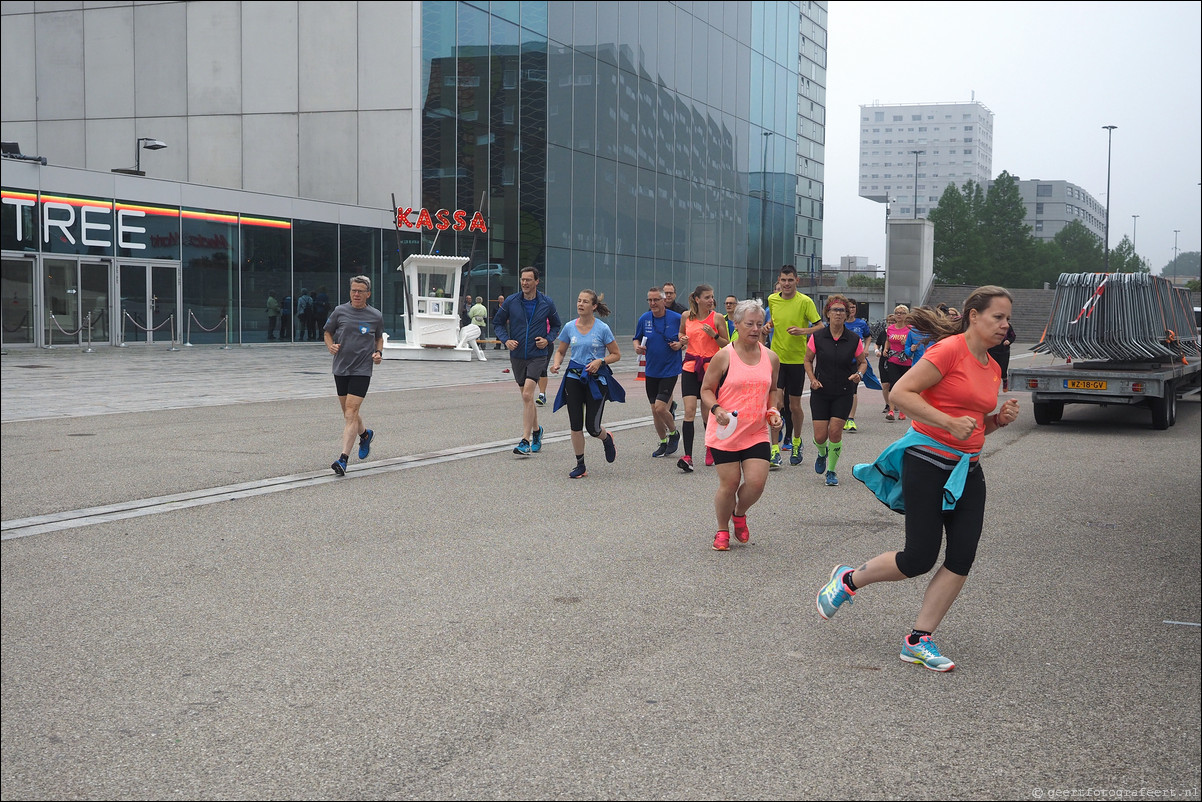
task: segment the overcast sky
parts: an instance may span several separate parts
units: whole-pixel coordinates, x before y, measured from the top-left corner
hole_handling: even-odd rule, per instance
[[[1004,170],[1022,179],[1066,180],[1083,188],[1106,206],[1107,133],[1102,126],[1114,124],[1111,160],[1110,247],[1135,232],[1135,247],[1156,273],[1172,259],[1175,228],[1179,252],[1199,250],[1202,188],[1202,47],[1202,2],[857,2],[833,0],[829,3],[825,194],[823,262],[837,265],[841,256],[865,256],[874,264],[884,264],[884,205],[858,197],[860,105],[970,101],[974,97],[994,113],[992,179]]]

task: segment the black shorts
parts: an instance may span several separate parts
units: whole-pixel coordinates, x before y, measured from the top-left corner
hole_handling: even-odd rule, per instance
[[[522,388],[527,380],[536,381],[542,376],[546,375],[549,357],[543,356],[526,359],[511,356],[511,370],[517,384]]]
[[[700,398],[701,380],[697,379],[697,374],[692,370],[687,370],[681,374],[681,385],[682,397],[687,397],[691,396]]]
[[[894,384],[902,378],[911,367],[910,365],[902,365],[892,362],[887,361],[884,366],[884,369],[880,380],[884,383]]]
[[[363,398],[366,396],[371,378],[370,376],[346,376],[334,375],[337,391],[337,395],[340,397],[351,395]]]
[[[785,390],[786,395],[796,397],[802,397],[806,376],[804,364],[782,363],[779,370],[777,387]]]
[[[645,376],[645,387],[647,396],[649,403],[654,404],[657,400],[666,404],[670,403],[677,381],[677,376],[661,377],[655,377]]]
[[[812,391],[810,398],[811,415],[812,421],[823,421],[833,419],[847,420],[850,415],[855,397],[855,394],[835,395],[827,395],[819,391]]]
[[[761,459],[768,462],[771,455],[771,448],[768,442],[764,441],[738,451],[724,451],[711,447],[710,452],[715,464],[737,463],[750,459]]]

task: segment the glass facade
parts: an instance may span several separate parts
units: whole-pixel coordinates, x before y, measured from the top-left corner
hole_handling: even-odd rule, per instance
[[[373,304],[382,309],[390,336],[404,337],[404,307],[397,267],[420,246],[416,233],[299,219],[270,218],[232,211],[144,204],[135,200],[98,198],[4,187],[0,215],[4,255],[3,290],[4,345],[48,345],[163,342],[226,343],[228,316],[230,344],[320,341],[321,314],[348,300],[349,278],[363,273],[373,280]],[[294,313],[302,292],[311,296],[319,313],[299,324]]]
[[[645,287],[672,280],[684,296],[697,284],[710,283],[720,295],[767,296],[781,264],[793,263],[805,244],[820,256],[821,169],[809,172],[804,213],[798,208],[800,151],[820,166],[821,154],[799,139],[799,73],[803,7],[822,5],[792,2],[422,2],[422,203],[427,209],[481,209],[489,222],[488,236],[442,232],[438,241],[424,234],[424,251],[471,257],[468,292],[492,298],[517,291],[517,269],[532,264],[544,273],[542,288],[572,316],[569,301],[584,287],[606,294],[616,330],[631,328],[642,312]],[[811,91],[815,107],[825,101]]]

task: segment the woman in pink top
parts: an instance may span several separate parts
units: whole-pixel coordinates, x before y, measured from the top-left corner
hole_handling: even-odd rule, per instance
[[[715,296],[712,286],[701,284],[688,296],[689,310],[681,314],[682,341],[686,346],[681,383],[684,412],[682,427],[684,454],[678,461],[677,467],[689,474],[693,471],[694,421],[700,396],[700,387],[708,365],[719,349],[730,342],[724,317],[715,311]],[[701,400],[701,418],[704,423],[709,417],[708,404]],[[713,461],[707,447],[705,465],[712,465]]]
[[[894,308],[896,323],[888,326],[885,332],[885,355],[886,359],[881,380],[884,398],[888,399],[891,387],[903,377],[912,365],[911,358],[905,348],[905,341],[911,329],[908,322],[910,311],[907,306],[900,304]],[[886,417],[887,421],[905,420],[905,413],[898,411],[896,405],[890,402]]]
[[[778,356],[760,342],[764,321],[764,310],[756,300],[743,300],[736,305],[733,316],[738,337],[733,343],[719,350],[711,360],[700,391],[703,404],[709,408],[714,418],[706,433],[706,446],[713,456],[720,484],[715,496],[715,509],[718,527],[713,543],[713,550],[728,550],[732,521],[736,540],[741,543],[749,542],[746,512],[761,497],[769,470],[769,426],[779,427],[781,422],[777,407],[783,400],[783,393],[777,386],[780,362]],[[728,438],[720,439],[717,432],[728,423],[735,412],[736,428]]]

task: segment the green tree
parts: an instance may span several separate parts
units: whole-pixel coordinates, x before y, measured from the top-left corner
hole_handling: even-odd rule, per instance
[[[1032,258],[1035,242],[1030,229],[1024,222],[1026,215],[1025,207],[1015,179],[1006,171],[1002,171],[994,181],[980,208],[980,230],[989,260],[988,282],[1017,287],[1031,287],[1034,280]]]
[[[929,218],[934,226],[934,258],[933,273],[936,281],[951,284],[973,284],[986,265],[985,250],[978,228],[977,216],[973,206],[976,194],[974,182],[968,182],[961,191],[951,184],[945,189],[937,207],[930,212]]]
[[[1053,240],[1060,248],[1064,257],[1064,272],[1076,273],[1081,272],[1102,272],[1104,267],[1104,258],[1101,240],[1091,232],[1078,220],[1074,220],[1054,236]]]
[[[1124,235],[1119,245],[1110,251],[1109,258],[1109,268],[1111,272],[1124,273],[1149,273],[1150,269],[1135,252],[1133,244],[1128,237]]]
[[[1175,260],[1171,260],[1160,270],[1160,275],[1171,278],[1189,276],[1202,277],[1202,252],[1196,251],[1179,253]]]

